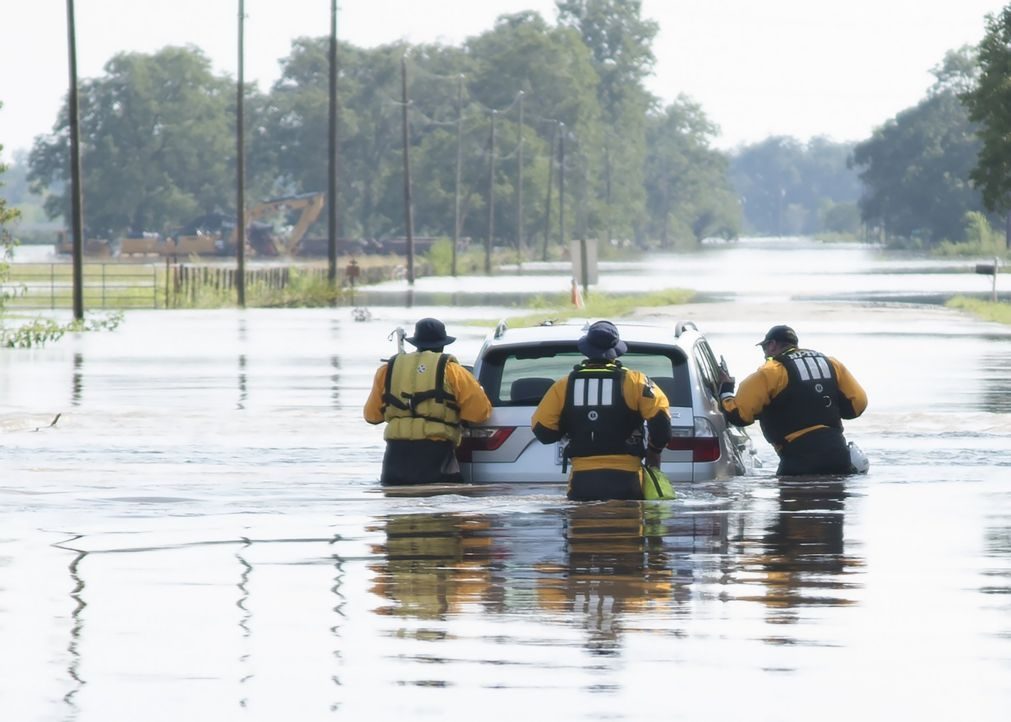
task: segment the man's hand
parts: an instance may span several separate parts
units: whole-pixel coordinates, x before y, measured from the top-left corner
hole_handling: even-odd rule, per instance
[[[654,451],[653,449],[647,449],[645,457],[646,466],[659,467],[661,463],[661,456],[662,450],[658,451]]]
[[[733,393],[735,388],[735,378],[731,376],[726,368],[721,366],[719,369],[718,381],[720,394],[729,393]]]

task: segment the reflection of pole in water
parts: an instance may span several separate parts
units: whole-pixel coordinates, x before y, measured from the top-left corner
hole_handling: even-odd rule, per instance
[[[330,628],[330,632],[334,639],[335,647],[333,655],[339,667],[343,662],[343,656],[340,643],[341,637],[342,624],[346,617],[344,610],[347,600],[346,596],[342,593],[343,580],[345,573],[343,566],[343,560],[335,553],[333,557],[335,573],[330,591],[336,598],[336,602],[333,608],[336,617],[335,622]],[[334,712],[340,709],[341,702],[339,700],[330,705],[330,711]],[[332,678],[335,687],[339,689],[341,685],[339,677],[335,674]],[[339,535],[335,535],[330,541],[331,545],[342,540]]]
[[[334,371],[331,375],[331,398],[335,408],[340,408],[340,388],[341,376],[340,371],[341,365],[340,358],[335,355],[330,357],[330,364]]]
[[[76,719],[79,712],[75,698],[86,682],[80,675],[81,657],[79,647],[84,624],[82,613],[87,605],[83,598],[85,583],[79,572],[79,568],[81,563],[87,555],[85,551],[71,549],[62,545],[81,539],[81,535],[76,535],[66,542],[54,546],[66,550],[76,552],[68,567],[74,585],[69,595],[74,603],[74,608],[71,613],[72,624],[70,632],[70,638],[67,648],[70,660],[67,669],[68,676],[74,683],[73,688],[63,697],[64,701],[70,709],[68,719]]]
[[[244,668],[250,660],[250,655],[248,651],[251,635],[251,613],[248,606],[249,600],[249,579],[253,568],[242,555],[243,551],[251,545],[251,540],[246,537],[242,537],[242,546],[235,556],[238,560],[242,568],[238,585],[239,595],[236,605],[241,611],[239,626],[242,631],[243,642],[247,650],[239,658],[240,668]],[[240,677],[240,685],[244,685],[256,675],[249,673]],[[240,707],[246,708],[249,699],[244,695],[239,701]]]
[[[76,407],[80,405],[82,397],[83,383],[83,354],[74,352],[73,359],[72,389],[71,400],[71,405]]]
[[[237,405],[237,410],[243,410],[248,397],[247,386],[247,376],[245,372],[247,362],[247,358],[245,354],[239,354],[238,359],[238,385],[239,395]]]

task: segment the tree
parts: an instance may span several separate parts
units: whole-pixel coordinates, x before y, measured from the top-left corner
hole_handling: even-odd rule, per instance
[[[987,209],[996,212],[1011,211],[1011,116],[1007,113],[1011,105],[1011,5],[1007,5],[998,15],[987,15],[985,35],[978,47],[978,60],[979,74],[974,84],[962,92],[960,97],[968,109],[970,120],[978,124],[976,130],[980,140],[978,159],[969,176],[980,190]]]
[[[551,27],[535,12],[499,16],[493,29],[467,41],[466,50],[474,68],[467,78],[466,95],[471,101],[466,116],[482,135],[479,147],[483,154],[491,109],[504,110],[498,115],[499,137],[504,139],[499,152],[505,162],[497,163],[502,192],[497,198],[508,199],[508,203],[496,203],[496,228],[504,238],[513,239],[517,237],[515,208],[517,179],[514,158],[517,152],[518,92],[524,92],[524,236],[528,243],[545,231],[548,164],[557,162],[552,156],[552,139],[562,122],[568,139],[566,209],[570,222],[596,212],[594,200],[580,196],[580,187],[574,183],[580,152],[598,158],[602,130],[597,91],[599,81],[590,52],[577,31],[568,27]],[[548,222],[549,233],[555,234],[556,226]],[[551,212],[556,219],[558,210],[556,204]],[[552,185],[558,184],[557,167]]]
[[[659,239],[663,247],[671,246],[676,240],[697,242],[708,236],[736,237],[740,223],[740,209],[728,179],[728,161],[725,155],[709,147],[718,129],[707,118],[699,105],[682,96],[661,113],[648,115],[646,130],[647,157],[645,171],[648,218],[646,230],[650,237]]]
[[[848,163],[853,147],[851,143],[837,143],[821,137],[814,137],[805,144],[791,137],[770,137],[764,141],[739,148],[734,154],[731,165],[734,184],[741,198],[747,232],[782,235],[815,234],[824,230],[837,230],[826,225],[825,209],[839,205],[855,207],[860,194],[860,185],[857,176]]]
[[[598,193],[604,202],[603,217],[592,219],[592,228],[609,239],[642,231],[641,221],[645,205],[644,167],[645,155],[645,120],[647,112],[657,101],[644,87],[644,80],[651,72],[655,60],[651,45],[658,31],[657,23],[641,18],[641,0],[557,0],[560,24],[577,29],[593,56],[595,69],[599,77],[598,98],[603,115],[602,162]]]
[[[0,285],[7,280],[9,273],[9,257],[13,244],[13,240],[6,226],[19,218],[18,210],[8,207],[5,197],[0,194]],[[4,173],[7,167],[0,162],[0,178]],[[0,293],[0,311],[2,311],[4,297]],[[4,145],[0,144],[0,156]],[[4,105],[0,101],[0,111]],[[0,181],[0,189],[4,182]]]
[[[208,58],[195,47],[167,47],[154,54],[119,53],[106,64],[104,76],[83,82],[79,95],[85,223],[91,233],[115,235],[127,231],[167,230],[195,216],[234,206],[234,84],[227,79],[212,74]],[[29,157],[30,178],[36,190],[69,179],[69,133],[68,112],[65,104],[51,134],[36,139]],[[66,214],[70,201],[65,189],[48,197],[45,208],[50,218]]]
[[[965,47],[947,54],[941,66],[933,70],[937,81],[920,104],[903,111],[875,131],[871,138],[857,145],[854,150],[853,161],[866,188],[859,204],[863,221],[881,226],[887,236],[910,239],[932,245],[944,240],[961,240],[964,232],[963,220],[967,212],[983,210],[982,197],[969,181],[981,144],[966,109],[959,99],[958,90],[972,79],[964,75],[972,70],[972,48]]]

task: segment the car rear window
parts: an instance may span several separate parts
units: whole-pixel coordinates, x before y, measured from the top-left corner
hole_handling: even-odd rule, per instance
[[[558,344],[530,347],[493,349],[482,361],[479,374],[479,380],[494,406],[536,406],[548,389],[557,379],[567,376],[584,357],[575,347],[575,343],[564,345]],[[621,357],[622,364],[628,368],[644,372],[667,396],[671,406],[691,406],[689,372],[686,357],[678,348],[629,345],[629,351]]]

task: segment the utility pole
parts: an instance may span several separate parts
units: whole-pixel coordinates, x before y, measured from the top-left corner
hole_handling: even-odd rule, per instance
[[[244,168],[245,164],[244,151],[244,44],[244,0],[239,0],[238,35],[237,109],[236,122],[237,176],[236,242],[237,268],[236,284],[238,305],[245,308],[245,245],[246,237],[244,204]]]
[[[489,167],[488,190],[488,228],[485,249],[485,275],[491,275],[492,269],[491,256],[493,247],[495,201],[494,186],[496,144],[496,124],[497,110],[492,110],[491,117],[491,124],[489,144]]]
[[[409,148],[408,109],[406,55],[401,58],[402,84],[402,131],[404,178],[404,191],[406,242],[407,272],[407,279],[409,286],[413,286],[415,278],[414,259],[413,214]]]
[[[338,205],[338,93],[337,36],[337,0],[331,0],[331,15],[329,57],[329,123],[328,142],[329,148],[328,189],[328,279],[332,290],[336,288],[337,276]]]
[[[462,117],[464,82],[464,75],[460,73],[458,81],[458,92],[457,103],[458,115],[457,120],[455,194],[455,216],[453,245],[451,259],[451,275],[455,277],[457,273],[457,257],[461,232],[461,191],[462,163]]]
[[[70,145],[72,216],[71,220],[73,267],[73,312],[75,320],[83,320],[84,313],[83,302],[83,221],[79,129],[79,106],[76,57],[76,29],[74,9],[74,0],[67,0],[66,9],[67,17],[68,45],[69,89],[68,101]]]
[[[549,244],[551,205],[553,186],[553,174],[555,162],[556,144],[558,134],[559,122],[556,121],[551,140],[549,151],[547,194],[545,208],[544,237],[542,252],[542,261],[548,261],[548,244]]]
[[[521,273],[524,253],[523,208],[523,167],[524,163],[523,146],[524,112],[524,91],[520,90],[519,95],[519,117],[517,151],[517,191],[516,222],[517,257],[518,268]]]
[[[560,122],[559,127],[559,223],[560,242],[563,249],[566,247],[565,222],[565,198],[564,194],[565,190],[565,124]]]

